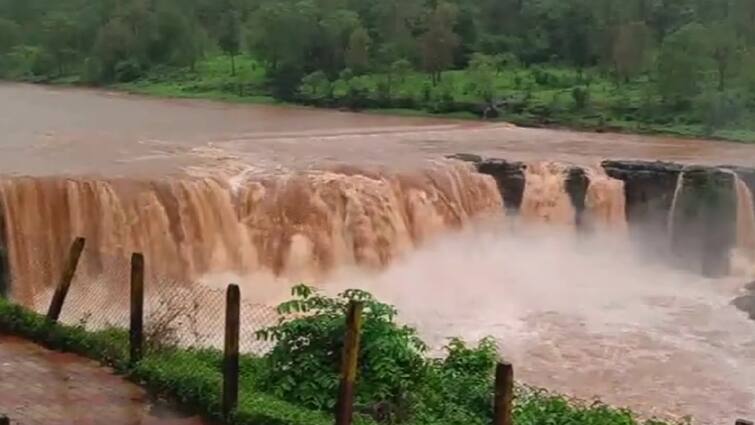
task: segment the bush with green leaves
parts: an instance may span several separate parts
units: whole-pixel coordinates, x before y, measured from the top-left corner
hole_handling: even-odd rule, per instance
[[[292,289],[293,299],[277,306],[281,317],[278,324],[258,332],[258,338],[277,340],[274,348],[255,369],[259,375],[257,381],[263,390],[290,402],[329,412],[333,410],[338,392],[340,364],[346,329],[346,316],[350,300],[363,302],[362,329],[356,389],[356,411],[380,423],[422,425],[482,425],[491,423],[493,413],[494,371],[499,355],[495,341],[491,338],[482,339],[477,346],[469,346],[460,339],[452,338],[444,348],[445,357],[427,357],[427,348],[414,329],[396,322],[397,311],[394,307],[380,302],[368,293],[360,290],[349,290],[333,297],[323,295],[310,287],[301,285]],[[630,410],[614,408],[601,403],[580,403],[547,391],[518,385],[515,392],[514,420],[519,425],[572,425],[577,424],[636,425],[640,423]],[[663,422],[647,422],[648,425],[663,425]]]
[[[398,325],[394,320],[397,313],[394,307],[378,302],[365,291],[349,290],[334,298],[323,296],[307,286],[297,286],[292,290],[295,298],[278,306],[278,311],[283,317],[278,325],[257,332],[259,338],[277,340],[276,345],[267,357],[269,364],[267,375],[262,381],[269,391],[285,399],[318,409],[328,410],[334,408],[338,391],[340,364],[346,326],[344,318],[351,300],[363,302],[362,342],[359,359],[359,377],[357,385],[357,410],[364,411],[379,417],[396,415],[407,403],[409,394],[416,392],[425,372],[427,365],[422,354],[427,349],[411,327]]]
[[[498,354],[493,339],[483,339],[475,348],[453,338],[445,348],[446,356],[441,358],[425,358],[426,348],[413,329],[396,323],[396,310],[362,291],[352,289],[336,297],[324,297],[305,285],[294,288],[294,299],[280,305],[278,310],[283,316],[279,324],[260,332],[259,336],[278,340],[272,352],[263,358],[241,355],[239,406],[227,423],[242,425],[323,425],[332,423],[332,410],[337,392],[339,368],[348,302],[352,300],[364,302],[362,335],[357,386],[356,425],[375,424],[365,413],[382,423],[414,425],[482,425],[491,423],[493,394],[493,373]],[[144,359],[134,365],[128,363],[128,335],[124,329],[109,329],[93,332],[81,326],[66,326],[48,321],[45,317],[13,304],[0,297],[0,333],[23,336],[54,348],[77,353],[111,365],[146,386],[153,393],[168,396],[212,418],[220,419],[222,368],[222,353],[214,349],[187,349],[174,346],[160,347],[148,351]],[[599,402],[587,403],[571,400],[561,395],[520,385],[515,388],[514,421],[517,425],[636,425],[641,423],[630,410],[611,407]],[[667,425],[663,422],[649,420],[644,425]]]
[[[280,397],[316,409],[329,410],[334,407],[338,390],[340,365],[345,333],[345,317],[350,300],[363,302],[362,331],[356,397],[356,410],[383,422],[449,423],[481,423],[488,419],[491,411],[492,378],[497,356],[495,344],[491,339],[484,339],[476,348],[469,347],[456,338],[446,347],[447,357],[439,359],[429,359],[424,355],[427,348],[414,329],[396,322],[397,309],[376,300],[369,293],[358,290],[349,290],[335,297],[327,297],[306,286],[298,286],[293,289],[294,299],[277,306],[282,317],[279,324],[258,332],[258,338],[277,340],[276,345],[265,359],[270,363],[262,381],[267,390]]]

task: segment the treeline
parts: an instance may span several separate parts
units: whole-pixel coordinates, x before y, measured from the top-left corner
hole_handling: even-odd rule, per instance
[[[0,0],[0,73],[7,78],[54,78],[73,75],[90,84],[134,81],[165,67],[192,69],[204,58],[222,54],[229,58],[229,75],[236,75],[238,56],[250,57],[266,70],[265,88],[274,96],[285,99],[303,98],[315,102],[340,97],[393,99],[410,74],[423,73],[427,79],[414,97],[429,100],[448,70],[465,70],[468,81],[460,98],[493,104],[517,91],[528,97],[539,88],[568,86],[576,109],[584,109],[590,102],[590,85],[597,79],[609,81],[618,88],[641,80],[651,92],[642,94],[670,111],[687,111],[702,97],[715,107],[713,113],[730,119],[737,111],[755,110],[755,1],[751,0]],[[506,84],[500,76],[514,69],[527,71]],[[572,69],[574,76],[565,84],[554,70]]]

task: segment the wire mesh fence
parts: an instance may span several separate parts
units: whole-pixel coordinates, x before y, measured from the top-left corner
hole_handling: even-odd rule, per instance
[[[151,273],[144,278],[144,335],[147,346],[174,346],[186,348],[223,350],[224,333],[225,289],[209,287],[198,281]],[[125,330],[129,329],[130,307],[130,258],[123,256],[93,256],[85,249],[67,295],[58,321],[63,324],[81,326],[91,331],[115,328]],[[272,349],[273,342],[256,338],[256,331],[277,323],[278,317],[275,307],[253,299],[253,294],[242,293],[240,309],[241,323],[240,350],[244,354],[261,355]],[[35,291],[30,301],[22,302],[40,314],[47,314],[59,276],[51,275],[49,282],[26,282],[19,280],[16,285],[32,285]]]

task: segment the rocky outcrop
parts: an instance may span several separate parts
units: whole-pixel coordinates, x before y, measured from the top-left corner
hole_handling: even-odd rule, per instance
[[[651,248],[654,255],[668,251],[669,245],[675,262],[685,268],[713,277],[729,274],[729,253],[736,243],[736,212],[737,200],[733,173],[720,167],[688,166],[664,162],[626,161],[605,161],[602,165],[609,176],[625,181],[627,218],[634,237],[640,241],[645,249]],[[748,176],[752,170],[739,168],[738,172]]]
[[[654,257],[668,253],[668,220],[679,178],[683,165],[665,162],[631,161],[605,161],[601,164],[608,176],[624,181],[625,195],[626,215],[632,238],[638,243],[649,256]]]
[[[477,164],[479,172],[490,175],[494,178],[504,201],[504,204],[509,214],[515,214],[520,210],[523,198],[525,186],[525,174],[524,176],[525,165],[520,162],[510,162],[500,159],[490,159],[481,161]]]
[[[478,155],[461,153],[449,156],[450,158],[474,163],[480,173],[492,176],[496,182],[508,214],[516,214],[520,210],[523,198],[525,186],[525,177],[524,172],[526,165],[521,162],[512,162],[501,159],[484,159]]]
[[[586,206],[586,198],[587,192],[590,182],[588,177],[584,169],[576,167],[573,167],[568,170],[565,182],[565,187],[566,191],[569,195],[576,212],[575,217],[577,228],[582,230],[584,221],[583,219]]]
[[[624,181],[625,187],[627,220],[632,224],[640,224],[649,228],[648,231],[656,232],[660,229],[666,229],[669,212],[671,208],[678,181],[679,175],[682,170],[683,166],[678,164],[663,162],[631,161],[605,161],[601,164],[606,172],[610,177]]]
[[[716,277],[729,274],[729,253],[736,243],[737,219],[737,197],[734,176],[730,171],[717,168],[692,166],[685,168],[681,175],[681,183],[671,215],[671,245],[674,256],[684,267],[711,277]]]
[[[746,286],[748,293],[737,298],[732,301],[732,305],[739,309],[748,314],[750,319],[755,320],[755,280]]]
[[[739,177],[749,188],[751,192],[755,193],[755,168],[748,168],[737,166],[721,166],[720,168],[728,169],[736,173]]]

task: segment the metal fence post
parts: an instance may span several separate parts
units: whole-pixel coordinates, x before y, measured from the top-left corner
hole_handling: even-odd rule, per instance
[[[58,321],[66,297],[77,268],[80,257],[85,245],[85,238],[78,237],[71,245],[67,263],[50,304],[47,315],[47,319],[54,322]]]
[[[130,361],[133,366],[142,359],[143,351],[143,322],[144,300],[144,256],[140,253],[133,253],[131,260],[130,291]]]
[[[504,362],[499,362],[496,368],[494,406],[494,425],[513,425],[513,411],[512,407],[513,401],[513,367],[510,363]]]
[[[357,372],[360,341],[360,334],[363,304],[360,302],[351,301],[349,307],[346,322],[347,327],[346,331],[341,368],[341,379],[338,398],[336,406],[336,416],[335,421],[336,425],[352,425],[353,411],[354,388]]]
[[[239,380],[239,345],[240,323],[240,290],[237,285],[233,284],[227,287],[226,308],[225,334],[223,373],[223,381],[222,408],[224,417],[228,418],[236,407],[238,402]]]

